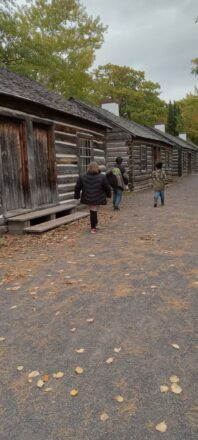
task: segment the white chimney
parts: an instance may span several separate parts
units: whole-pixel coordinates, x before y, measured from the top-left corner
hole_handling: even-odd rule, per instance
[[[154,127],[154,128],[159,130],[163,132],[164,134],[165,132],[165,124],[156,124]]]
[[[116,115],[117,116],[119,116],[119,104],[115,102],[105,102],[107,103],[102,103],[101,107],[106,110],[107,110],[112,113]]]
[[[178,137],[184,140],[185,141],[187,141],[187,134],[185,132],[181,132],[181,134],[180,132]]]

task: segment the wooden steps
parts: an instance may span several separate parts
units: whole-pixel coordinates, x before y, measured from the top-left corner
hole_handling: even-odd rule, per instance
[[[63,217],[45,222],[42,223],[37,225],[28,227],[24,229],[24,232],[29,233],[39,234],[56,228],[63,225],[68,224],[74,221],[87,217],[89,214],[89,212],[77,212],[70,214]]]
[[[13,234],[21,234],[25,232],[31,233],[29,232],[38,233],[45,232],[48,230],[53,229],[63,224],[66,224],[79,219],[88,215],[87,212],[85,213],[83,207],[79,205],[78,206],[75,200],[74,202],[56,205],[56,206],[47,207],[46,209],[36,210],[29,212],[26,211],[24,214],[20,214],[7,219],[8,225],[8,231]]]

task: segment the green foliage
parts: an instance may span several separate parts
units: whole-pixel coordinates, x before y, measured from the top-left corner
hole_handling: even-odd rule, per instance
[[[179,128],[187,133],[189,139],[193,142],[198,145],[198,94],[188,94],[186,98],[180,101],[179,105],[180,105],[181,116],[182,118],[182,123]]]
[[[141,124],[153,125],[157,122],[166,120],[166,103],[159,98],[160,90],[160,84],[145,80],[145,75],[143,71],[138,71],[130,67],[108,64],[103,66],[99,66],[93,73],[92,93],[90,95],[91,102],[98,104],[105,99],[118,100],[120,105],[120,114]]]
[[[181,117],[179,105],[174,101],[173,105],[170,100],[168,107],[168,115],[167,120],[166,131],[174,136],[178,136],[179,132],[178,129],[179,123],[181,126]]]
[[[101,47],[103,41],[106,28],[101,22],[99,17],[94,19],[88,16],[85,9],[78,0],[26,0],[25,5],[20,7],[15,0],[0,0],[0,65],[18,73],[23,74],[31,78],[43,83],[48,87],[57,92],[61,93],[66,97],[73,94],[79,97],[84,98],[89,87],[90,77],[89,70],[93,63],[95,56],[95,50]]]
[[[196,75],[198,75],[198,58],[196,58],[192,60],[192,62],[194,65],[194,67],[193,67],[191,72]]]

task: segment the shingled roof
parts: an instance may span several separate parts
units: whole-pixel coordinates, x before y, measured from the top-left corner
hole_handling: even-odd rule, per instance
[[[198,146],[193,143],[190,141],[186,141],[183,139],[179,137],[177,137],[165,132],[162,132],[161,130],[154,128],[150,128],[153,132],[158,134],[161,138],[162,139],[166,139],[172,142],[175,146],[179,146],[190,150],[198,150]]]
[[[72,97],[69,100],[70,102],[77,103],[80,107],[90,111],[90,112],[99,117],[101,117],[102,120],[121,128],[125,131],[129,132],[131,134],[135,137],[141,138],[152,141],[164,142],[165,143],[172,146],[171,140],[166,139],[162,139],[158,134],[153,132],[149,127],[143,126],[133,121],[116,115],[107,110],[100,107],[95,106],[91,104],[85,103]]]
[[[80,108],[75,102],[70,102],[65,100],[59,95],[48,90],[40,84],[28,78],[21,75],[16,74],[7,70],[3,68],[0,68],[0,94],[18,98],[31,102],[37,103],[47,108],[53,109],[61,112],[96,124],[101,126],[110,128],[108,124],[100,119],[95,115],[88,112],[84,109]]]

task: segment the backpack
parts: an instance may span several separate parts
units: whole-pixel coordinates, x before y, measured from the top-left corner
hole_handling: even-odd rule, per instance
[[[118,181],[117,177],[113,172],[112,170],[111,170],[107,172],[106,176],[110,185],[113,189],[117,187],[118,185]]]

